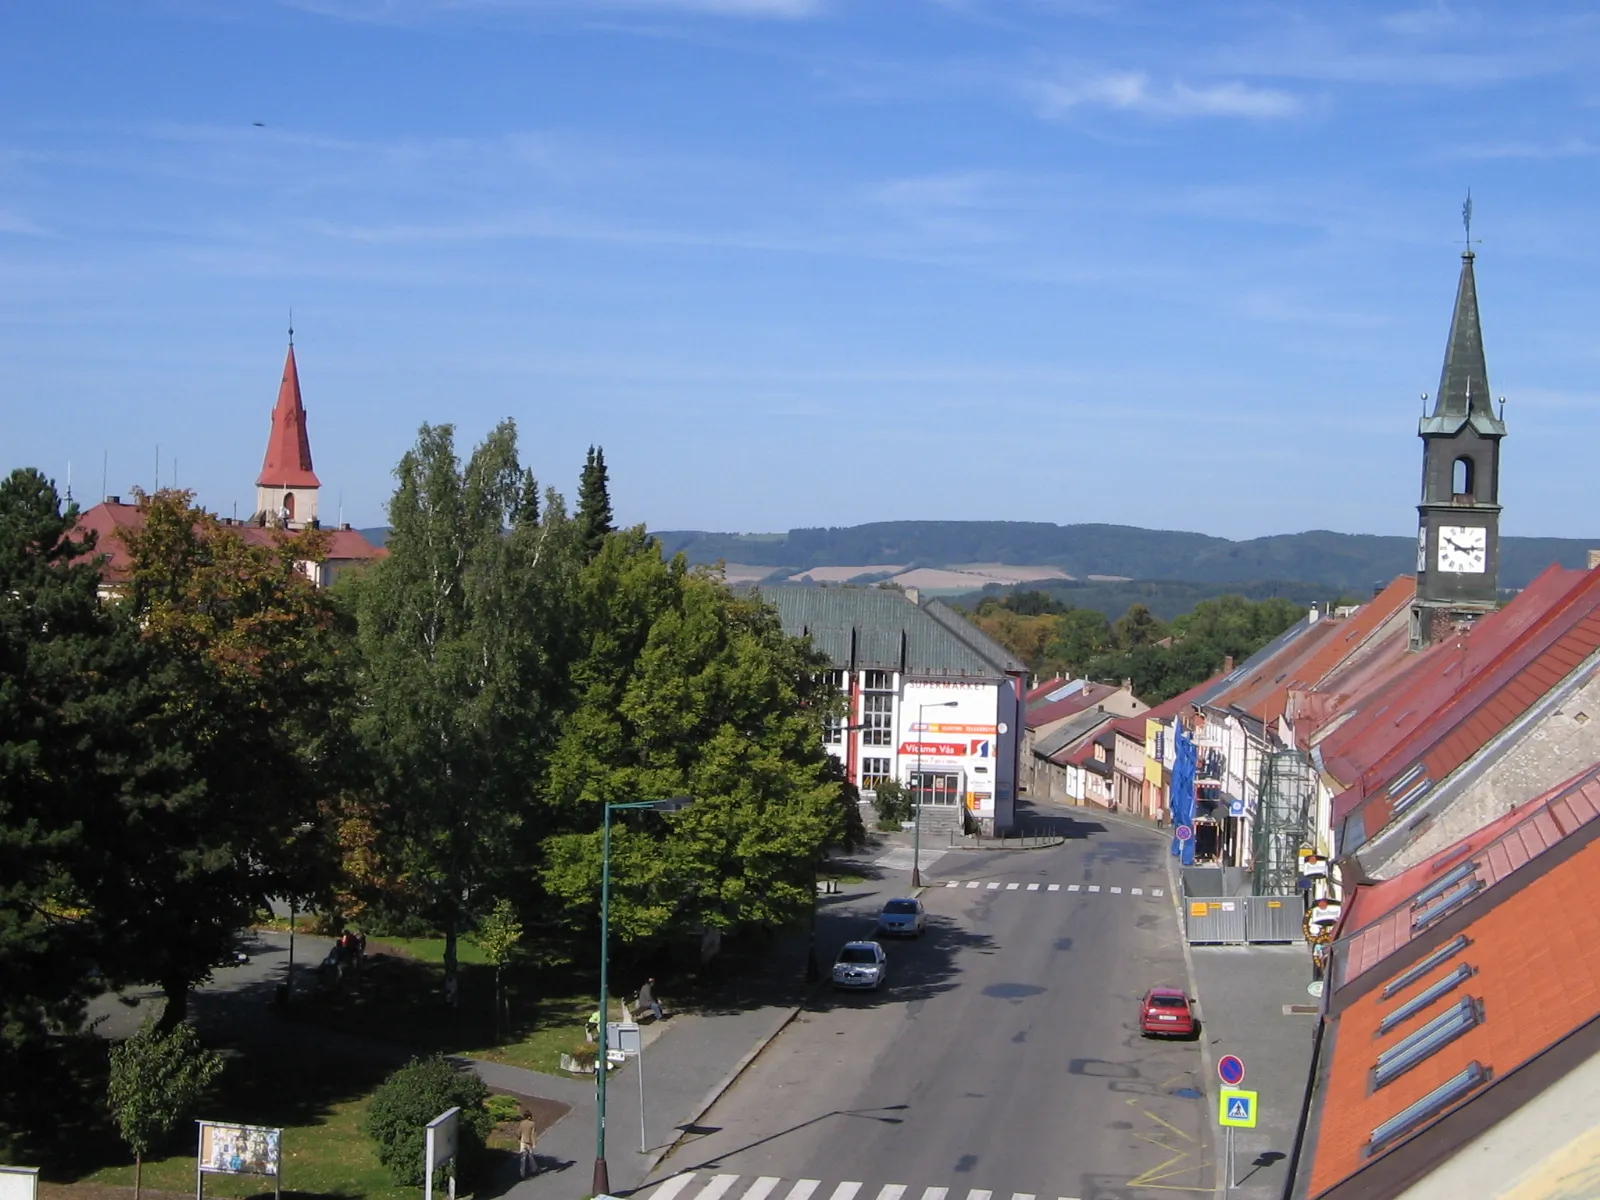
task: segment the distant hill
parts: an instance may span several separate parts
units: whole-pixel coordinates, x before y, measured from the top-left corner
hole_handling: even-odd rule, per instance
[[[1194,533],[1100,524],[1060,525],[1033,522],[909,521],[874,523],[850,527],[792,529],[786,534],[733,534],[696,531],[656,531],[668,553],[684,552],[693,563],[724,561],[792,573],[820,567],[885,564],[937,567],[974,562],[1056,566],[1082,580],[1092,575],[1216,584],[1287,580],[1323,587],[1369,594],[1373,584],[1415,570],[1414,538],[1312,531],[1237,541]],[[1552,562],[1583,568],[1589,547],[1600,547],[1600,540],[1511,537],[1503,539],[1501,588],[1520,589]]]

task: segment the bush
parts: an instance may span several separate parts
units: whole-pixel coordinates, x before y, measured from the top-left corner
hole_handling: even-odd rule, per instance
[[[879,829],[897,829],[900,823],[911,819],[913,811],[913,798],[909,790],[893,779],[880,782],[875,789],[873,804],[879,820]]]
[[[453,1106],[460,1106],[459,1174],[468,1175],[482,1155],[485,1139],[494,1122],[484,1105],[489,1089],[475,1073],[456,1071],[442,1056],[415,1060],[390,1075],[374,1094],[364,1128],[377,1144],[378,1156],[399,1186],[420,1187],[424,1184],[425,1125]]]
[[[493,1124],[498,1125],[520,1120],[521,1104],[515,1096],[497,1093],[489,1096],[484,1103],[484,1108]]]

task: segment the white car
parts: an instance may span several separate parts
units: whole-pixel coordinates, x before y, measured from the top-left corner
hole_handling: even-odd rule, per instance
[[[882,946],[874,941],[857,941],[845,943],[833,967],[832,980],[834,988],[845,988],[875,990],[881,987],[887,971],[887,956]]]
[[[919,937],[925,931],[926,913],[920,901],[913,898],[897,898],[888,901],[880,913],[877,924],[878,935]]]

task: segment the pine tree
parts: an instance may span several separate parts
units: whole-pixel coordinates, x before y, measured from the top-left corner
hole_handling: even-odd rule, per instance
[[[590,446],[581,476],[579,500],[576,516],[581,537],[589,559],[593,559],[604,545],[606,537],[614,530],[613,515],[608,489],[608,474],[601,447]]]

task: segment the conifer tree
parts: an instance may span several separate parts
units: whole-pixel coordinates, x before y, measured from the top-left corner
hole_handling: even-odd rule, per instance
[[[603,455],[603,448],[590,446],[582,473],[576,518],[587,557],[593,560],[603,546],[607,535],[614,531],[613,514],[608,489],[608,474]]]

